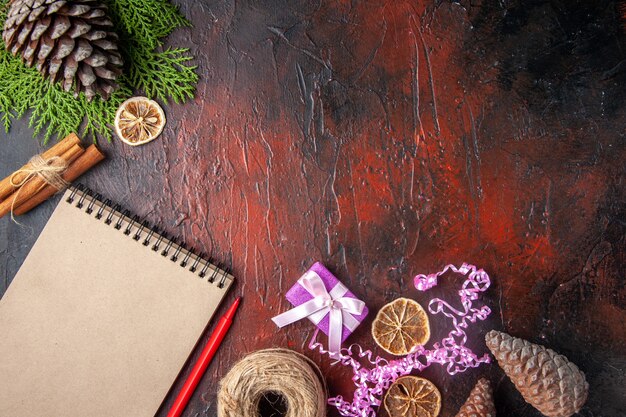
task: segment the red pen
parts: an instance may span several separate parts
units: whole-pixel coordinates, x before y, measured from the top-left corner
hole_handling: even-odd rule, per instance
[[[240,302],[240,297],[238,297],[225,314],[221,317],[200,356],[190,373],[185,383],[168,413],[166,417],[179,417],[184,410],[195,389],[200,381],[227,332],[232,324],[232,320]]]

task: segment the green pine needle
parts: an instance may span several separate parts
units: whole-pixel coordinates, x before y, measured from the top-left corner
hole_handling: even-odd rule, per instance
[[[166,103],[171,100],[178,104],[194,97],[198,77],[195,66],[188,64],[193,59],[187,48],[163,48],[163,41],[174,29],[191,25],[169,0],[103,0],[109,8],[108,12],[120,37],[119,45],[125,62],[124,76],[117,80],[121,86],[106,102],[97,97],[90,103],[82,93],[76,99],[71,92],[64,92],[58,84],[52,84],[43,78],[35,68],[27,68],[18,57],[14,57],[8,52],[0,38],[0,122],[8,133],[13,119],[19,118],[30,112],[29,126],[34,130],[33,136],[43,132],[45,144],[55,135],[57,140],[72,132],[80,132],[84,136],[91,136],[95,142],[97,136],[112,140],[111,128],[117,109],[121,103],[136,91],[140,91],[146,96]],[[0,0],[0,22],[4,22],[8,8],[6,0]]]

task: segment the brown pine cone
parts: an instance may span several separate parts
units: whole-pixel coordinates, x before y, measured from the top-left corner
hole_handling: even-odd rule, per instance
[[[477,382],[477,383],[470,393],[466,401],[455,417],[496,417],[496,412],[493,397],[492,389],[488,380],[483,378]]]
[[[579,411],[587,399],[589,387],[584,375],[575,364],[571,363],[566,357],[542,346],[534,344],[522,339],[513,337],[505,333],[491,330],[486,336],[487,345],[497,360],[500,366],[511,380],[527,402],[533,406],[547,417],[568,417]]]
[[[74,89],[75,97],[82,91],[90,101],[97,93],[106,101],[118,87],[116,79],[122,72],[123,61],[117,46],[118,36],[113,30],[113,24],[106,13],[106,6],[94,0],[67,1],[63,0],[12,0],[4,25],[3,38],[7,50],[16,56],[20,55],[24,63],[30,67],[34,65],[43,76],[54,82],[60,82],[65,92]]]

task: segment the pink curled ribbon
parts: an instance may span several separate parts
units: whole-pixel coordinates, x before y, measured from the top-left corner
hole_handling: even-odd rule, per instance
[[[352,368],[353,374],[352,380],[356,387],[351,403],[339,395],[328,400],[329,405],[336,407],[342,416],[355,417],[376,417],[376,409],[381,403],[383,394],[398,377],[409,374],[414,370],[421,371],[435,362],[444,366],[451,376],[491,361],[487,354],[479,357],[465,345],[467,338],[465,331],[470,325],[478,320],[485,320],[491,312],[490,308],[484,305],[479,308],[473,307],[473,301],[477,300],[480,292],[486,291],[490,285],[490,279],[485,271],[465,263],[459,268],[449,264],[440,271],[429,275],[420,274],[414,277],[415,287],[421,291],[425,291],[437,285],[438,278],[450,270],[466,277],[458,293],[462,308],[456,309],[446,302],[438,298],[431,299],[427,308],[433,314],[442,314],[451,321],[453,329],[440,342],[434,343],[431,350],[420,345],[415,352],[399,359],[389,360],[377,356],[373,358],[372,352],[364,349],[356,343],[335,353],[323,349],[322,345],[316,341],[318,329],[308,347],[328,355],[338,363]]]
[[[309,270],[298,280],[299,284],[311,294],[314,298],[294,308],[272,318],[274,323],[281,328],[307,317],[317,325],[325,316],[329,314],[329,330],[328,334],[329,344],[328,350],[333,358],[338,359],[336,353],[340,351],[343,327],[344,326],[353,331],[360,324],[352,315],[361,315],[366,304],[362,301],[354,298],[344,297],[348,290],[340,281],[328,292],[321,278],[315,271]]]

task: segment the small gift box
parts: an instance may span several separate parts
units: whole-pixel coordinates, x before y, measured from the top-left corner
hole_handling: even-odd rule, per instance
[[[329,337],[329,352],[338,352],[341,347],[341,343],[355,330],[368,314],[368,310],[364,302],[360,300],[339,281],[323,264],[316,262],[296,283],[286,294],[286,298],[292,304],[294,308],[271,319],[280,327],[296,322],[306,317],[311,321],[323,332]]]

